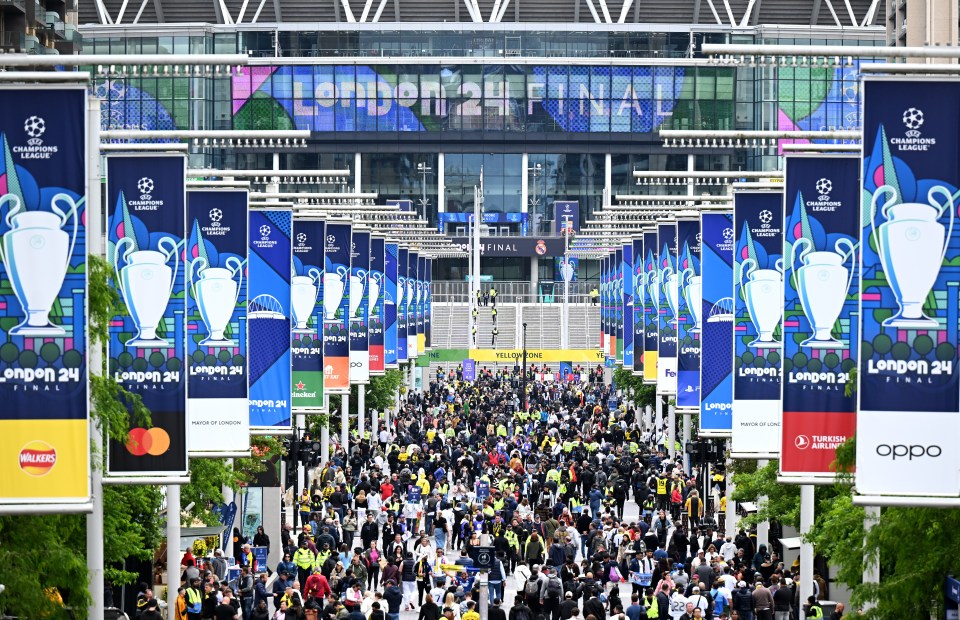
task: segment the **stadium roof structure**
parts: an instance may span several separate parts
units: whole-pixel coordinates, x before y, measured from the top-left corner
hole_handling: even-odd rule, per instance
[[[503,24],[531,26],[541,30],[556,29],[558,24],[579,25],[688,25],[721,27],[728,30],[763,25],[827,27],[849,30],[884,25],[886,3],[879,0],[92,0],[79,3],[80,25],[216,24],[241,26],[279,24],[296,24],[323,29],[325,24],[350,23],[375,23],[456,25]]]

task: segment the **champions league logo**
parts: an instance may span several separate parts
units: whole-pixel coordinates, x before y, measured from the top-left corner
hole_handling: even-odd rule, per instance
[[[806,206],[812,211],[831,212],[835,211],[837,207],[841,207],[841,201],[831,201],[830,194],[833,189],[832,180],[825,178],[820,178],[815,184],[815,189],[818,195],[817,200],[805,201]]]
[[[203,233],[209,236],[223,236],[229,233],[231,229],[230,225],[225,227],[222,223],[223,213],[221,209],[217,208],[212,208],[208,213],[210,224],[211,225],[202,227],[201,229]]]
[[[763,228],[769,228],[771,221],[772,223],[773,216],[772,212],[768,210],[763,210],[759,215],[760,220]]]
[[[267,225],[263,225],[259,228],[259,232],[263,241],[268,241],[271,231],[271,227]]]
[[[904,138],[893,137],[889,140],[890,144],[896,146],[899,151],[928,151],[928,149],[936,144],[936,138],[923,138],[920,129],[925,124],[925,117],[923,111],[915,107],[910,107],[903,112],[902,117],[902,121],[906,129]]]
[[[270,238],[272,232],[272,228],[268,224],[264,224],[259,227],[258,231],[261,237],[259,240],[253,240],[253,246],[260,248],[267,248],[274,247],[278,242]]]
[[[829,179],[821,178],[816,183],[815,188],[819,195],[819,201],[825,201],[829,200],[829,195],[832,190],[832,183]]]
[[[211,227],[219,227],[221,224],[221,220],[223,215],[221,210],[217,208],[212,208],[209,213],[209,218],[211,221]]]
[[[154,181],[147,177],[142,177],[137,184],[137,188],[140,193],[140,198],[146,201],[152,199],[152,193],[154,189]]]
[[[304,246],[306,242],[307,238],[306,234],[301,232],[297,236],[297,242],[298,246]]]
[[[730,227],[725,227],[722,232],[722,240],[718,245],[718,249],[724,252],[733,252],[734,230]]]
[[[59,150],[57,146],[44,146],[42,137],[46,130],[45,118],[33,115],[25,119],[24,124],[24,131],[28,137],[27,142],[27,146],[13,146],[12,152],[17,154],[23,159],[48,159]]]

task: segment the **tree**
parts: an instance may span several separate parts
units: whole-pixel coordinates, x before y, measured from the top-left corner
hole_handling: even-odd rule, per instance
[[[631,395],[631,400],[635,403],[636,407],[641,408],[648,406],[654,406],[656,397],[656,386],[644,383],[642,377],[634,375],[632,371],[619,366],[614,370],[613,377],[613,381],[617,388],[622,390],[626,393]]]

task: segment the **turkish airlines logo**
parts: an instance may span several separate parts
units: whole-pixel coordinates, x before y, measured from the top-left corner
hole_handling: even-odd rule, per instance
[[[804,435],[796,435],[794,443],[796,448],[800,450],[804,450],[808,448],[810,444],[810,440],[808,436]]]

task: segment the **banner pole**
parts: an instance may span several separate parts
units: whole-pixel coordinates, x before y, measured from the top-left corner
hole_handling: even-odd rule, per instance
[[[879,585],[880,581],[879,557],[879,553],[874,555],[864,553],[864,567],[862,580],[864,584],[870,583]],[[866,538],[869,534],[870,529],[880,520],[881,510],[880,506],[865,506],[864,527],[864,541],[866,546]],[[876,606],[871,602],[864,604],[864,610],[868,610]]]
[[[323,402],[324,410],[327,411],[327,423],[321,427],[321,462],[324,466],[329,462],[330,452],[330,445],[329,426],[330,422],[329,409],[329,394],[324,391]]]
[[[358,387],[357,412],[358,420],[358,434],[361,441],[362,441],[365,427],[365,417],[366,413],[365,408],[365,395],[366,385],[361,383]]]
[[[661,397],[667,405],[668,415],[668,429],[667,433],[668,445],[668,453],[671,460],[675,460],[676,454],[676,415],[675,406],[669,403],[669,396],[665,395]]]
[[[342,395],[341,418],[341,447],[345,453],[348,453],[349,443],[349,430],[350,420],[349,416],[350,408],[350,395],[347,394]]]
[[[91,467],[91,495],[92,511],[86,518],[87,565],[91,598],[88,613],[89,618],[103,618],[105,606],[104,579],[104,523],[102,475],[106,465],[105,460]],[[89,255],[103,257],[101,205],[101,160],[99,151],[100,99],[91,96],[87,101],[87,210],[87,230],[93,232],[87,236]],[[99,342],[89,348],[88,368],[90,372],[99,375],[101,371],[105,343]],[[89,422],[91,441],[99,453],[104,456],[102,431],[92,416]]]
[[[735,537],[737,529],[737,513],[735,507],[735,502],[732,497],[735,488],[732,469],[733,461],[728,455],[725,462],[726,488],[726,494],[725,531],[726,536]],[[725,443],[726,451],[729,454],[732,444],[732,439],[727,439]]]
[[[176,609],[178,595],[177,588],[179,583],[180,547],[181,506],[179,485],[170,485],[166,486],[167,494],[167,596],[167,604],[168,614]]]
[[[801,485],[800,532],[802,538],[800,550],[800,601],[801,605],[814,594],[813,579],[814,546],[811,542],[807,542],[805,537],[809,534],[813,526],[815,515],[815,485]],[[820,599],[824,597],[826,593],[821,593]]]
[[[759,549],[760,545],[766,545],[769,551],[769,521],[766,520],[757,524],[757,549]],[[758,508],[764,506],[768,500],[767,496],[760,496],[757,503]],[[757,463],[757,468],[760,469],[766,467],[769,461],[765,459],[760,459]]]
[[[683,459],[683,466],[684,472],[688,475],[690,475],[691,467],[691,461],[690,456],[686,451],[686,447],[691,439],[691,416],[687,415],[682,415],[682,437]],[[706,494],[703,499],[706,500]]]

